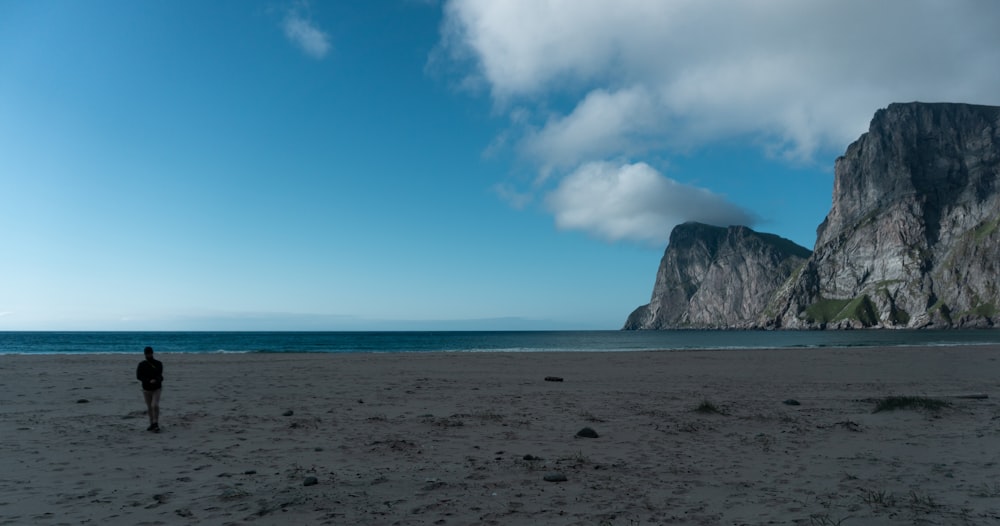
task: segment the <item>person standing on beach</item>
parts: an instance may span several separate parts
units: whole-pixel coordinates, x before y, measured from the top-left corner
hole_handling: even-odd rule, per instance
[[[150,424],[146,431],[159,432],[158,418],[159,414],[159,402],[162,390],[163,372],[163,367],[162,363],[153,357],[153,348],[148,346],[144,350],[145,360],[139,363],[137,368],[136,375],[137,379],[142,382],[142,388]]]

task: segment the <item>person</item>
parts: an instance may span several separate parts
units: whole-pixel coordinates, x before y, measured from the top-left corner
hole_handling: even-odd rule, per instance
[[[150,424],[146,431],[159,432],[160,429],[158,423],[159,411],[159,402],[162,390],[163,372],[163,364],[154,358],[154,352],[152,347],[147,346],[144,350],[145,360],[139,363],[137,368],[136,375],[137,379],[142,382],[142,388]]]

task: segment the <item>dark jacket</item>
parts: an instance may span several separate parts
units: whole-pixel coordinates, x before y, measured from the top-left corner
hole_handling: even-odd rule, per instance
[[[136,375],[137,379],[141,381],[143,390],[152,391],[160,389],[163,379],[163,366],[161,362],[155,359],[141,361],[137,368]],[[155,383],[150,382],[155,379]]]

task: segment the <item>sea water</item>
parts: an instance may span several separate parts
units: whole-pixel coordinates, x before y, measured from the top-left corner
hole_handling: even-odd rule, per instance
[[[665,350],[854,347],[946,346],[1000,344],[1000,330],[855,330],[833,331],[720,331],[678,330],[674,331],[509,331],[325,332],[0,332],[0,354],[39,354],[140,353],[145,346],[152,346],[158,352],[211,353],[281,353],[434,352],[638,351]]]

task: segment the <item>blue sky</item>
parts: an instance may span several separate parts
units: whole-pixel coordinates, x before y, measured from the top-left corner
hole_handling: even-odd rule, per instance
[[[0,330],[215,330],[618,329],[633,308],[647,302],[670,229],[684,220],[749,225],[811,247],[831,200],[834,159],[862,133],[875,110],[895,101],[924,100],[1000,104],[1000,2],[750,0],[746,2],[373,0],[361,2],[251,1],[5,1],[0,5]]]

